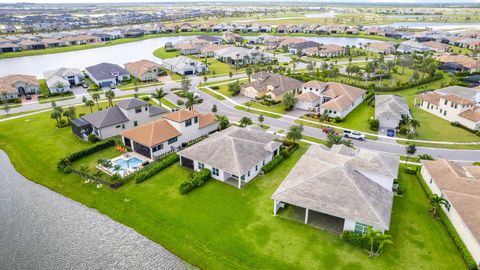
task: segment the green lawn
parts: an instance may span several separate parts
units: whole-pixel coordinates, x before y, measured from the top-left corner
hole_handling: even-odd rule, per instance
[[[102,172],[103,174],[102,178],[106,180],[110,180],[110,176],[97,169],[96,167],[98,164],[98,159],[112,159],[112,158],[120,156],[121,154],[120,152],[116,151],[114,147],[110,147],[110,148],[105,149],[96,153],[82,158],[76,161],[72,164],[72,168],[79,170],[81,166],[87,165],[89,170],[88,169],[88,173],[92,175],[98,171]]]
[[[261,114],[266,117],[275,118],[282,118],[279,115],[266,112],[261,112],[254,110],[246,108],[242,106],[237,105],[233,107],[235,108],[235,109],[243,111],[248,112],[255,114]]]
[[[218,100],[225,100],[225,98],[217,93],[216,92],[215,90],[212,91],[206,88],[202,87],[200,87],[199,90],[201,90],[201,91],[206,93],[212,96]]]
[[[40,88],[41,90],[41,94],[45,96],[45,95],[49,95],[50,93],[50,92],[46,83],[46,80],[44,79],[40,79],[39,82]]]
[[[165,47],[161,47],[155,50],[154,49],[153,55],[161,59],[172,58],[176,57],[180,55],[180,52],[176,50],[167,52],[165,49]]]
[[[96,188],[94,184],[86,184],[79,176],[59,174],[55,169],[56,162],[67,154],[87,147],[89,143],[80,140],[71,132],[70,128],[56,129],[47,112],[36,115],[0,123],[0,147],[8,153],[16,169],[28,178],[49,188],[93,208],[155,241],[193,265],[207,269],[389,269],[464,269],[463,262],[440,222],[431,218],[428,211],[429,205],[414,177],[401,173],[400,182],[405,191],[405,196],[395,198],[391,227],[394,245],[385,247],[385,253],[376,259],[369,259],[366,252],[344,242],[335,235],[309,226],[272,215],[272,204],[271,195],[306,149],[305,144],[288,159],[270,173],[257,178],[240,190],[236,188],[214,180],[184,196],[179,194],[178,186],[192,172],[176,164],[141,184],[129,183],[116,190],[104,187]],[[87,112],[88,108],[78,107],[79,112]],[[41,133],[42,141],[31,143],[36,140]]]
[[[254,101],[249,101],[242,104],[246,106],[250,105],[250,108],[258,109],[280,114],[284,114],[288,113],[284,110],[284,107],[282,103],[276,104],[277,105],[268,106],[258,103]]]

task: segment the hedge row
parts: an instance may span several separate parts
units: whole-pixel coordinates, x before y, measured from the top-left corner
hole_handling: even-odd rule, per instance
[[[265,173],[269,172],[272,170],[285,159],[289,158],[291,154],[299,148],[299,144],[293,144],[293,145],[289,147],[285,147],[280,151],[280,155],[278,155],[275,157],[268,163],[261,168],[262,172]]]
[[[204,168],[204,169],[192,173],[189,178],[180,184],[179,189],[179,190],[181,194],[185,194],[189,192],[198,187],[202,186],[205,182],[211,178],[211,174],[210,170]]]
[[[368,237],[364,234],[354,233],[356,232],[350,231],[344,231],[341,235],[341,239],[351,244],[359,247],[366,250],[370,250],[371,248]],[[378,250],[378,242],[374,241],[374,250]]]
[[[440,219],[449,235],[460,253],[469,270],[477,270],[478,266],[471,254],[458,234],[456,230],[451,223],[448,217],[441,207],[438,212]],[[420,170],[417,170],[417,179],[425,193],[426,197],[430,200],[433,196],[433,194],[421,175]]]
[[[175,163],[179,161],[179,156],[175,153],[173,153],[166,156],[159,161],[154,163],[150,166],[146,167],[142,170],[137,173],[134,178],[136,183],[140,183],[148,179],[166,168]]]
[[[111,139],[109,139],[96,144],[92,146],[71,154],[68,156],[61,159],[57,162],[57,170],[61,172],[67,173],[71,172],[70,165],[71,167],[72,161],[73,162],[80,159],[84,157],[100,151],[106,149],[115,145],[115,140]]]

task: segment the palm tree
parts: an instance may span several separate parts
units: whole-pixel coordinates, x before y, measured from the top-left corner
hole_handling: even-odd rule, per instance
[[[385,244],[393,244],[393,241],[391,240],[391,236],[384,233],[384,232],[380,232],[382,233],[377,234],[375,241],[377,242],[378,246],[377,250],[374,255],[375,257],[379,256]]]
[[[286,136],[286,138],[294,143],[298,141],[302,138],[302,133],[304,129],[302,125],[292,125],[294,126],[290,126],[289,130]]]
[[[200,97],[192,92],[187,92],[186,97],[185,95],[186,99],[185,106],[188,110],[192,110],[194,106],[194,105],[202,103],[203,101]]]
[[[230,124],[228,117],[223,115],[216,115],[219,130],[222,130],[227,128]]]
[[[376,239],[379,237],[380,233],[380,232],[375,230],[370,226],[369,226],[367,231],[366,236],[369,242],[370,248],[369,252],[369,256],[372,257],[375,255],[374,246],[376,242]]]
[[[263,127],[263,123],[265,119],[264,118],[263,114],[261,114],[258,116],[258,120],[259,122],[261,127]]]
[[[84,177],[86,181],[88,177],[88,175],[89,167],[87,165],[83,165],[81,166],[80,166],[79,170],[83,178]]]
[[[185,76],[183,76],[181,80],[181,87],[183,90],[184,91],[188,91],[191,86],[191,82],[189,78]]]
[[[93,94],[92,95],[92,99],[96,102],[97,108],[97,110],[100,110],[99,103],[100,102],[98,102],[100,98],[100,94],[99,93],[95,93]]]
[[[251,75],[253,72],[253,71],[251,67],[247,67],[246,69],[246,73],[248,76],[248,81],[251,82]]]
[[[435,216],[437,212],[439,207],[442,205],[445,207],[448,207],[448,202],[445,198],[441,197],[436,194],[434,194],[433,197],[430,198],[430,205],[432,206],[431,210],[432,214],[432,216]]]
[[[109,105],[109,107],[113,107],[113,100],[115,96],[115,95],[114,91],[110,90],[107,90],[105,93],[105,97],[107,98]]]
[[[408,162],[410,156],[415,154],[417,150],[415,144],[408,144],[406,147],[406,152],[407,156],[405,164],[406,166]]]
[[[61,114],[59,111],[53,110],[51,113],[51,118],[56,120],[56,125],[58,128],[60,124]]]
[[[155,93],[152,94],[152,97],[156,98],[158,100],[160,107],[161,105],[161,99],[165,97],[168,94],[162,89],[164,88],[158,88],[160,89],[155,89]]]
[[[299,62],[299,58],[296,56],[292,56],[290,63],[292,64],[293,70],[297,69],[296,68],[296,64]]]
[[[6,113],[8,116],[8,113],[10,109],[10,108],[7,98],[8,100],[7,96],[7,92],[6,91],[2,91],[1,95],[2,95],[3,99],[2,97],[3,103],[3,109]]]
[[[85,103],[85,105],[89,107],[91,112],[92,114],[93,112],[93,107],[95,104],[93,100],[87,100]]]

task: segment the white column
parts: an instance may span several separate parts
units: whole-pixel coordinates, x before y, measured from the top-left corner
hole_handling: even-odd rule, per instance
[[[150,154],[150,158],[153,160],[154,159],[153,156],[153,152],[151,147],[149,147]]]
[[[273,212],[275,217],[277,214],[277,207],[278,201],[276,200],[274,200],[274,211]]]
[[[305,215],[305,219],[304,223],[307,224],[308,222],[308,218],[309,210],[310,209],[306,208]]]
[[[240,190],[241,186],[241,179],[239,176],[238,181],[238,187]]]
[[[135,152],[134,145],[134,141],[132,140],[130,140],[131,148],[132,152]]]

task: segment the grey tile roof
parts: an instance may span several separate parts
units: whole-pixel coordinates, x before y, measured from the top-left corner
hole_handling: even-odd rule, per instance
[[[132,99],[125,100],[118,103],[115,105],[119,107],[127,110],[143,106],[148,106],[149,104],[149,103],[142,100],[136,98],[132,98]]]
[[[476,96],[480,94],[480,89],[470,88],[459,86],[451,86],[443,88],[442,88],[435,91],[435,92],[440,93],[444,95],[453,95],[458,96],[465,99],[472,100],[476,100]]]
[[[111,79],[115,77],[115,76],[111,74],[117,73],[123,75],[129,74],[126,70],[118,65],[109,63],[101,63],[96,65],[87,67],[86,70],[97,80],[102,80]]]
[[[115,106],[114,107],[104,110],[93,113],[88,115],[82,116],[82,119],[88,122],[93,126],[97,128],[102,128],[128,122],[129,120],[121,110],[119,107]]]
[[[170,111],[162,107],[156,106],[151,106],[149,109],[149,115],[150,117],[162,114],[169,113]]]
[[[278,142],[273,141],[278,136],[263,131],[252,128],[241,128],[233,126],[220,132],[213,134],[208,138],[182,151],[178,154],[187,158],[192,159],[239,176],[244,174],[253,167],[261,162],[272,154],[273,149],[278,148],[281,144]]]
[[[412,117],[410,113],[409,107],[404,98],[400,96],[396,95],[375,95],[375,118],[379,119],[380,118],[387,118],[401,120],[403,115],[408,115],[411,119]]]
[[[291,171],[272,196],[273,199],[345,219],[353,220],[387,230],[390,223],[390,218],[393,202],[393,194],[391,190],[372,178],[372,174],[380,173],[380,175],[392,174],[392,168],[398,167],[399,159],[395,158],[385,161],[386,156],[367,150],[360,150],[337,146],[332,149],[317,145],[312,145]],[[393,182],[393,176],[389,181]]]

